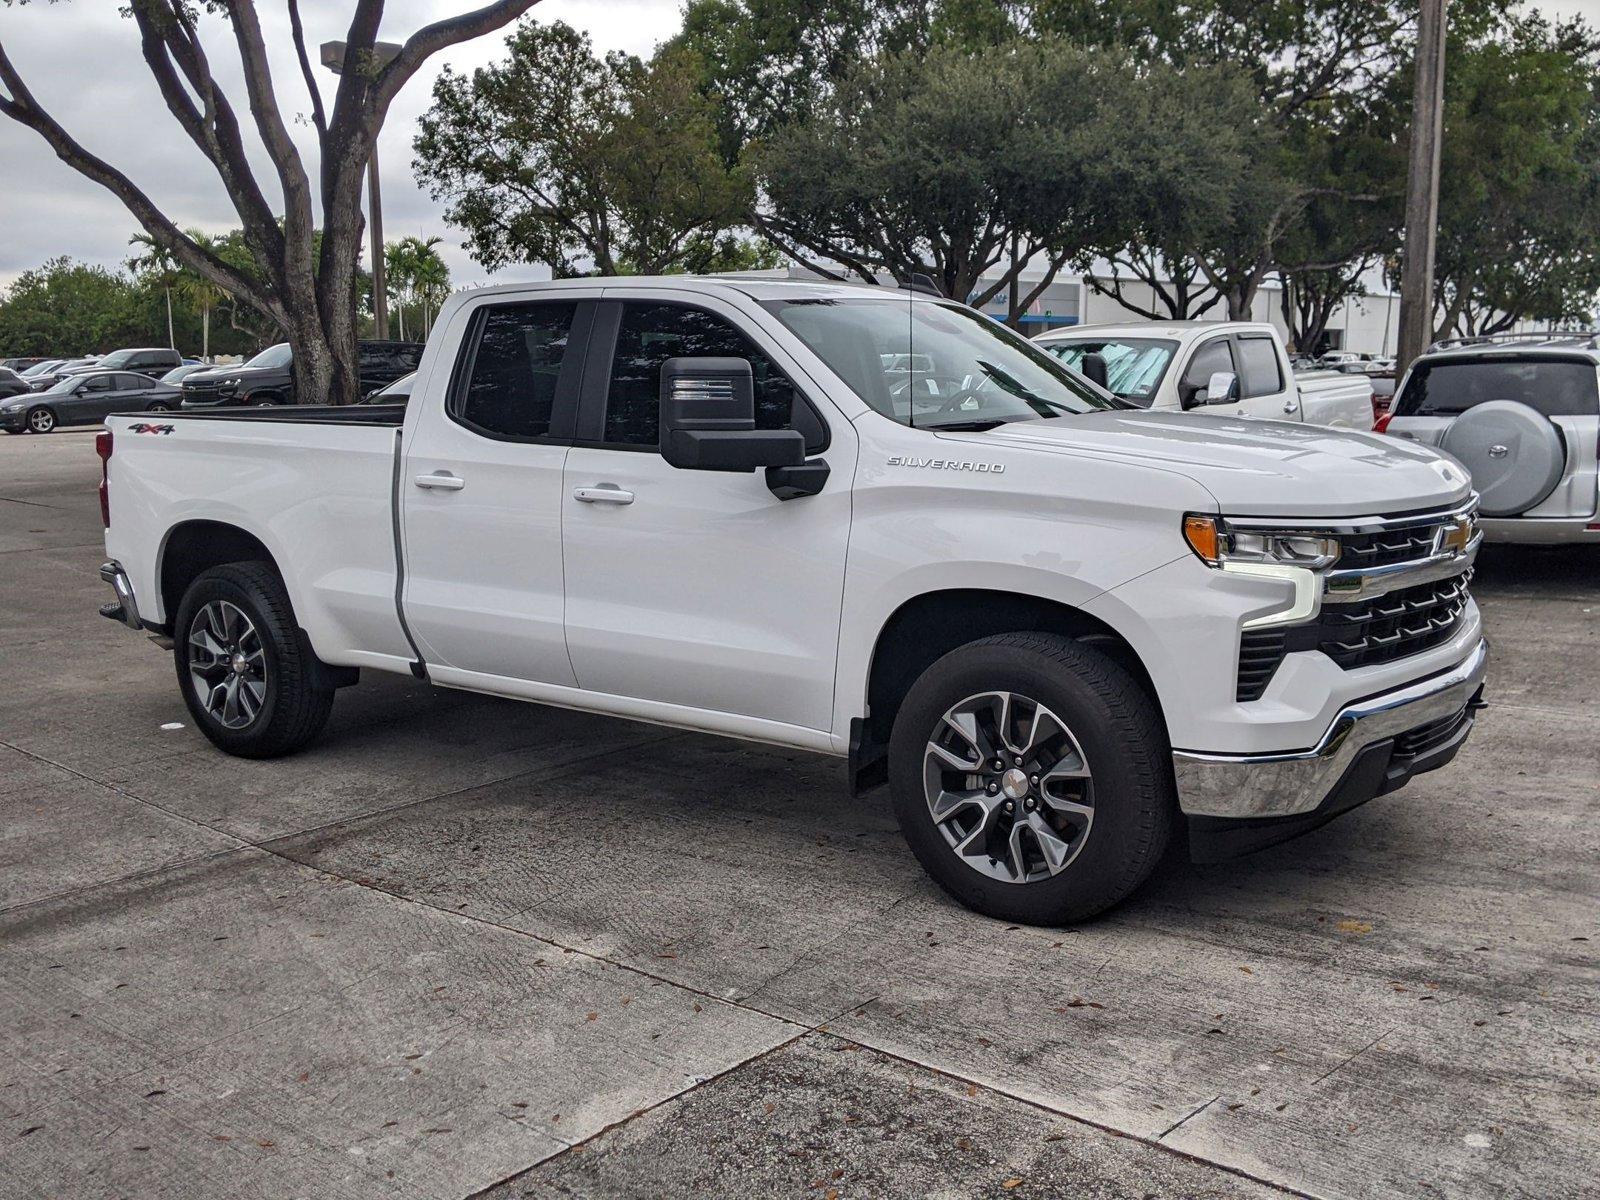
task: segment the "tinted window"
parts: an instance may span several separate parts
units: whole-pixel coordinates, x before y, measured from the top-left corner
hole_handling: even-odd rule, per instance
[[[113,375],[92,375],[81,381],[83,392],[100,392],[112,390]]]
[[[1217,338],[1202,345],[1191,359],[1184,376],[1184,383],[1202,389],[1207,386],[1210,376],[1216,372],[1237,373],[1228,338]]]
[[[1454,416],[1489,400],[1510,400],[1523,403],[1548,416],[1594,416],[1600,408],[1595,365],[1588,361],[1540,360],[1525,358],[1518,360],[1479,359],[1416,364],[1396,404],[1397,416]]]
[[[117,389],[122,390],[142,389],[150,386],[152,381],[148,378],[139,374],[123,373],[115,377]]]
[[[281,343],[268,348],[242,365],[251,368],[279,369],[289,367],[292,362],[292,351],[289,343]]]
[[[731,357],[747,359],[752,365],[757,429],[790,428],[797,395],[792,384],[758,347],[724,319],[705,311],[677,305],[629,303],[624,306],[612,368],[604,430],[605,443],[656,446],[659,440],[659,391],[661,366],[672,357]],[[814,441],[814,432],[807,429],[808,441]]]
[[[1276,393],[1284,390],[1284,382],[1276,349],[1271,338],[1246,336],[1239,339],[1238,345],[1239,363],[1241,370],[1241,396],[1254,397]]]
[[[458,415],[467,423],[487,433],[516,437],[548,437],[556,392],[576,307],[576,303],[528,303],[488,307],[479,319],[477,340],[470,358],[470,370],[458,401]]]

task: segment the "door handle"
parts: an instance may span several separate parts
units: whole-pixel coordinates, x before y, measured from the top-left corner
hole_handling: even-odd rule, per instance
[[[576,500],[585,503],[600,503],[620,505],[630,505],[635,499],[634,493],[611,484],[603,484],[592,487],[581,487],[574,489],[573,495]]]
[[[427,489],[458,491],[465,487],[465,480],[446,471],[439,471],[429,474],[415,476],[414,482],[416,486]]]

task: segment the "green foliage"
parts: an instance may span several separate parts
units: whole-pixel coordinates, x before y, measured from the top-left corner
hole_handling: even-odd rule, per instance
[[[155,314],[142,306],[140,291],[126,275],[59,257],[21,275],[0,296],[0,354],[34,356],[103,353],[127,344],[163,344],[165,328],[149,319]]]
[[[450,292],[450,277],[448,268],[436,250],[442,239],[436,236],[425,239],[412,235],[387,244],[385,248],[385,268],[387,288],[393,306],[390,314],[397,319],[400,339],[423,340],[430,329],[433,316]]]
[[[719,237],[741,223],[750,206],[750,186],[718,153],[715,103],[699,89],[704,72],[688,51],[668,51],[649,64],[624,54],[596,58],[588,38],[563,24],[539,25],[528,20],[507,39],[509,58],[465,77],[447,70],[436,81],[433,106],[422,120],[415,144],[417,176],[435,198],[447,202],[447,220],[465,231],[472,256],[491,269],[512,261],[548,263],[559,277],[589,270],[612,276],[627,267],[652,273],[705,269],[716,257]]]
[[[1600,36],[1580,23],[1553,24],[1534,12],[1508,20],[1484,41],[1449,44],[1436,282],[1441,310],[1440,333],[1497,332],[1519,319],[1574,320],[1588,316],[1600,285],[1600,99]]]

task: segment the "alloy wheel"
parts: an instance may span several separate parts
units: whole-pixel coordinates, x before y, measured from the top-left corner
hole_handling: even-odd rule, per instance
[[[962,700],[944,713],[927,744],[924,761],[925,792],[930,816],[952,851],[971,869],[1002,882],[1024,884],[1051,878],[1066,869],[1080,853],[1090,833],[1094,815],[1092,772],[1079,742],[1065,723],[1040,702],[1016,692],[984,692]]]
[[[241,729],[252,723],[261,711],[267,692],[267,667],[260,635],[247,615],[237,606],[222,599],[208,602],[193,618],[188,637],[188,663],[191,682],[200,705],[225,728]]]
[[[33,432],[42,434],[51,432],[56,424],[54,414],[47,409],[39,408],[29,414],[28,423]]]

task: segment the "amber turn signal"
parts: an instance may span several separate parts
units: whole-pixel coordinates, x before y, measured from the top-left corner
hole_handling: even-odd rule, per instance
[[[1221,559],[1220,533],[1217,518],[1198,515],[1187,515],[1184,519],[1183,528],[1185,539],[1193,551],[1209,565],[1214,567],[1220,565]]]

